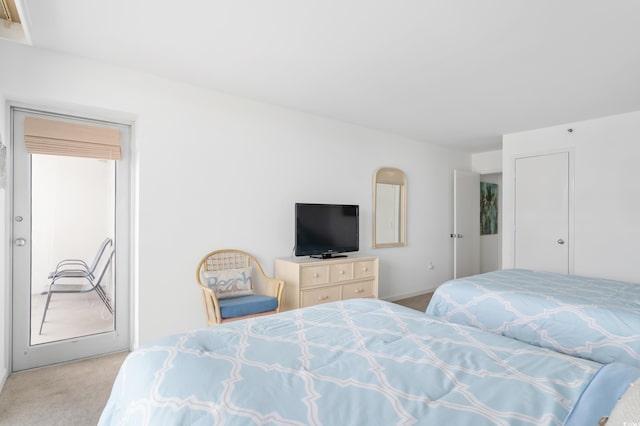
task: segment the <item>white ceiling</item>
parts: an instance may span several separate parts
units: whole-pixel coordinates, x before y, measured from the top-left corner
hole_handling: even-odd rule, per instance
[[[640,110],[640,0],[259,0],[171,0],[21,0],[29,18],[28,26],[33,45],[99,60],[282,106],[474,152],[501,148],[501,134]]]

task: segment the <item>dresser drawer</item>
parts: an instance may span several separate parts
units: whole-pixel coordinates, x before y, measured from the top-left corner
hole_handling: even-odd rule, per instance
[[[301,292],[301,307],[306,307],[315,305],[323,303],[331,302],[341,300],[341,289],[338,285],[333,287],[329,287],[313,290],[307,290]]]
[[[343,263],[330,266],[330,283],[336,283],[344,281],[353,280],[353,263]]]
[[[355,298],[363,298],[374,297],[374,280],[348,284],[343,284],[342,297],[343,300]]]
[[[363,278],[374,277],[376,273],[375,268],[375,261],[362,261],[360,262],[355,262],[354,267],[354,274],[356,279]]]
[[[310,266],[308,267],[301,268],[301,272],[300,283],[301,287],[305,287],[329,283],[329,270],[328,266]]]

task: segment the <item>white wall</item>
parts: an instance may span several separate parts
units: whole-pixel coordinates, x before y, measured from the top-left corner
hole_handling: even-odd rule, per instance
[[[573,148],[575,173],[574,196],[574,274],[585,275],[640,282],[640,263],[636,260],[640,249],[640,163],[640,111],[636,112],[507,135],[503,139],[503,183],[504,187],[503,268],[513,267],[514,158],[519,155]]]
[[[380,256],[380,298],[392,298],[426,292],[451,277],[452,259],[449,233],[452,228],[452,169],[471,169],[471,155],[300,112],[296,112],[81,59],[0,41],[0,54],[6,59],[0,69],[0,91],[7,99],[33,103],[40,106],[61,105],[82,111],[85,107],[136,116],[135,149],[138,177],[138,287],[139,341],[143,343],[163,335],[203,326],[205,322],[194,277],[197,261],[210,250],[231,247],[244,249],[256,255],[270,275],[275,257],[290,255],[294,240],[293,218],[295,202],[352,203],[361,205],[361,248]],[[371,250],[372,173],[381,166],[397,167],[406,173],[408,180],[408,247]],[[433,271],[423,267],[433,261]]]
[[[478,173],[483,174],[491,174],[498,173],[502,172],[502,168],[503,154],[502,150],[496,150],[494,151],[490,151],[479,153],[472,154],[472,170]]]

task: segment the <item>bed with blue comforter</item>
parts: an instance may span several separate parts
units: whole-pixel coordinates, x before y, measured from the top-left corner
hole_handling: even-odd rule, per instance
[[[443,284],[435,291],[426,312],[452,322],[474,326],[483,330],[513,338],[524,342],[602,363],[621,362],[640,368],[640,284],[570,275],[541,272],[523,269],[508,269],[457,279]]]
[[[596,362],[572,357],[465,326],[446,322],[395,304],[371,299],[358,299],[320,305],[265,317],[242,320],[165,338],[140,348],[129,355],[116,378],[111,395],[100,419],[100,425],[494,425],[572,425],[597,424],[598,418],[609,413],[618,398],[640,372],[630,366],[614,364],[604,367]]]

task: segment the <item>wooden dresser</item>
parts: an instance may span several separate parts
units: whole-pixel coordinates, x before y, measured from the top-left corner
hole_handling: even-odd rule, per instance
[[[315,305],[323,303],[354,298],[378,298],[378,258],[374,256],[368,256],[353,254],[345,258],[323,259],[314,259],[307,257],[298,257],[278,258],[275,262],[275,277],[286,281],[284,290],[282,311]]]

